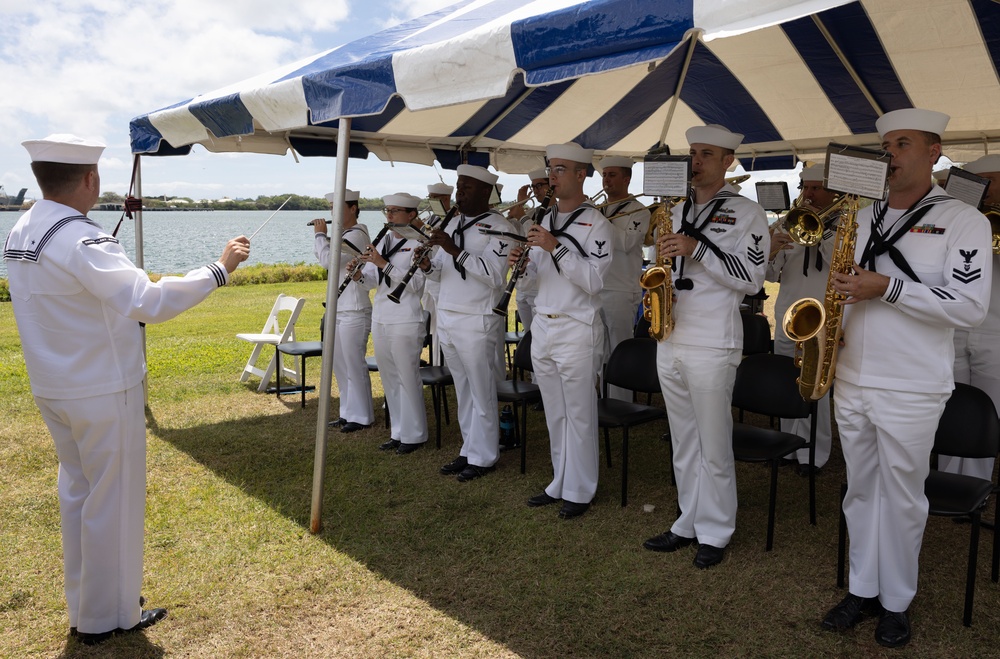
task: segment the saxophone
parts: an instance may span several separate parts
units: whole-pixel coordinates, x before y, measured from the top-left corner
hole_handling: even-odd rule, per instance
[[[649,267],[641,274],[639,284],[647,292],[643,295],[644,317],[650,323],[649,332],[650,336],[658,341],[662,341],[670,335],[674,327],[674,322],[672,310],[673,294],[671,262],[662,256],[657,247],[657,256],[654,265]],[[651,214],[650,227],[656,226],[657,236],[672,232],[671,212],[673,207],[684,198],[671,198],[657,204]]]
[[[842,336],[842,324],[843,308],[841,301],[847,297],[834,291],[833,282],[834,274],[850,272],[854,264],[857,229],[858,196],[848,195],[845,201],[845,209],[836,232],[827,285],[823,304],[813,298],[804,298],[797,301],[788,309],[783,318],[783,328],[786,335],[796,343],[796,366],[800,367],[800,375],[797,380],[800,393],[805,400],[815,401],[821,399],[832,386],[838,349]]]

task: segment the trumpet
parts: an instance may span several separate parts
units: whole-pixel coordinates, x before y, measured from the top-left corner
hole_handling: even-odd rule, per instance
[[[363,267],[365,263],[360,257],[356,257],[354,264],[348,269],[345,277],[339,287],[338,292],[338,298],[343,293],[354,277]],[[371,245],[376,245],[380,242],[391,226],[387,224],[379,231]]]
[[[848,199],[843,195],[837,195],[832,203],[818,212],[808,209],[808,200],[803,200],[801,194],[792,207],[786,214],[782,221],[782,227],[795,243],[805,246],[816,246],[822,241],[825,223],[829,217],[840,210]]]
[[[982,212],[989,221],[992,235],[992,253],[995,255],[1000,255],[1000,205],[987,205],[982,208]]]
[[[429,252],[431,248],[424,245],[422,245],[415,250],[413,257],[413,262],[395,289],[387,294],[387,298],[398,305],[407,286],[419,267],[420,262]],[[460,210],[456,203],[449,209],[441,223],[434,228],[434,231],[443,231],[457,212]]]

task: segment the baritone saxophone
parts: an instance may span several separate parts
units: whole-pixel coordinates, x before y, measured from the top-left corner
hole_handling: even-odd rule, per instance
[[[847,297],[836,292],[833,286],[834,276],[839,273],[847,273],[852,270],[854,263],[857,229],[858,196],[849,194],[844,201],[844,211],[837,229],[824,300],[822,304],[816,298],[804,298],[794,302],[784,315],[783,326],[786,335],[796,343],[796,364],[800,369],[800,375],[797,381],[800,393],[805,400],[815,401],[821,399],[832,386],[836,364],[837,353],[842,336],[843,300]]]
[[[670,335],[674,327],[674,322],[672,310],[673,298],[672,273],[671,262],[662,256],[658,247],[654,265],[650,266],[641,274],[639,284],[647,292],[643,295],[644,317],[650,323],[649,335],[657,341],[662,341]],[[659,203],[652,209],[650,225],[656,227],[657,237],[672,232],[671,210],[676,204],[682,202],[684,198],[669,198]]]

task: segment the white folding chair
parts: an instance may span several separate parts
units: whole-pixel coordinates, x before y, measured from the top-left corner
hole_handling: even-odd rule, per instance
[[[282,376],[292,378],[298,383],[300,380],[297,362],[292,358],[293,369],[285,367],[280,354],[276,349],[265,370],[256,366],[262,350],[265,345],[277,346],[278,344],[295,341],[294,325],[306,300],[279,294],[265,324],[260,333],[237,333],[236,338],[254,343],[255,347],[243,370],[240,381],[245,383],[251,374],[262,378],[257,392],[265,392],[276,367],[280,367]],[[284,312],[289,312],[287,320],[282,328],[280,315]]]

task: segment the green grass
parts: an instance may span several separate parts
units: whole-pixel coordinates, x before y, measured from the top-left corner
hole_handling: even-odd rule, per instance
[[[558,521],[555,508],[529,509],[523,503],[545,485],[551,473],[542,413],[531,412],[527,475],[520,475],[517,455],[504,453],[497,472],[467,485],[438,475],[437,468],[458,454],[458,426],[445,426],[442,451],[429,447],[404,458],[375,450],[387,437],[379,410],[376,427],[351,435],[329,434],[322,533],[308,533],[318,396],[309,393],[304,411],[296,394],[276,399],[236,380],[251,348],[233,334],[258,330],[279,291],[308,298],[298,326],[300,340],[316,340],[325,291],[322,281],[225,288],[174,321],[148,328],[150,379],[148,482],[144,593],[151,605],[168,607],[171,617],[149,631],[89,649],[66,639],[54,450],[30,395],[9,304],[0,305],[0,460],[0,657],[48,656],[85,657],[439,657],[892,656],[874,643],[872,622],[844,635],[822,632],[818,620],[844,594],[835,587],[838,493],[844,475],[838,447],[818,481],[819,525],[808,526],[806,482],[782,469],[774,551],[764,552],[768,475],[763,467],[738,464],[739,511],[737,532],[723,564],[705,572],[692,567],[693,548],[666,555],[643,551],[641,542],[671,525],[676,503],[659,426],[633,431],[630,450],[630,505],[620,508],[620,435],[613,434],[613,469],[603,464],[595,507],[579,520]],[[905,654],[918,657],[993,656],[1000,641],[1000,589],[989,580],[990,535],[983,536],[973,628],[961,627],[968,527],[932,517],[924,539],[920,590],[911,609],[915,636]],[[319,383],[319,360],[310,360],[309,381]]]

